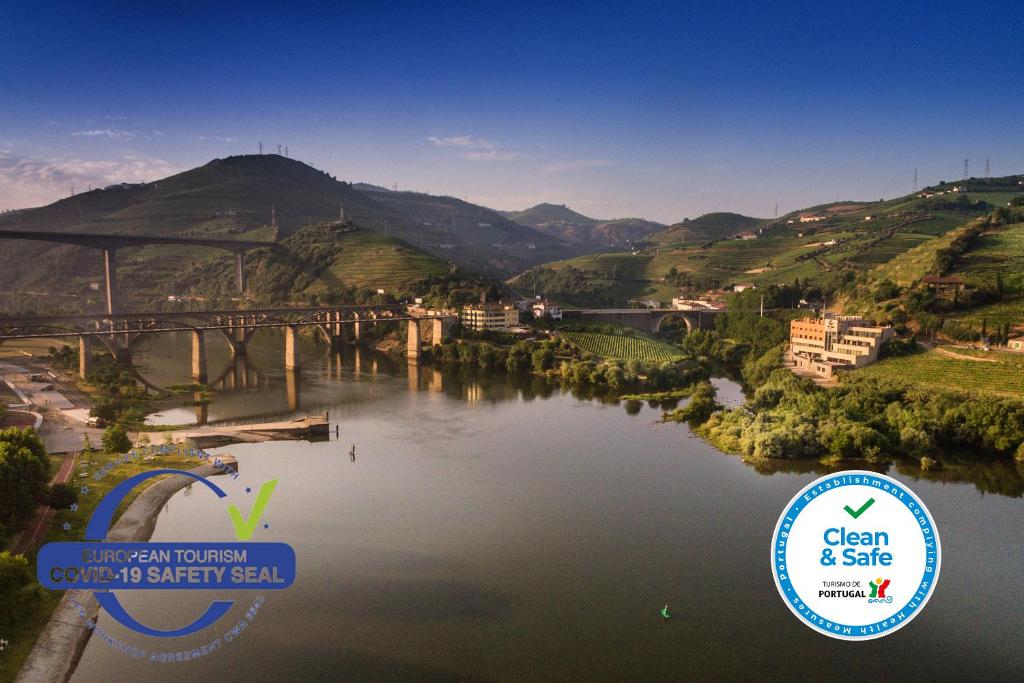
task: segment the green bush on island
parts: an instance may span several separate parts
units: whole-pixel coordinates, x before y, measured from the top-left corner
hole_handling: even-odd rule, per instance
[[[674,411],[665,415],[666,420],[700,423],[707,421],[714,412],[720,410],[723,406],[716,401],[716,388],[709,382],[703,381],[694,386],[690,401],[684,406],[678,408]]]
[[[1020,451],[1024,436],[1024,400],[986,398],[950,391],[924,390],[896,380],[880,381],[849,374],[836,389],[824,389],[783,369],[774,371],[743,407],[712,414],[698,431],[720,449],[739,454],[746,460],[755,462],[773,458],[864,458],[875,461],[904,455],[915,458],[931,457],[936,451],[973,448],[992,456],[1006,456]]]

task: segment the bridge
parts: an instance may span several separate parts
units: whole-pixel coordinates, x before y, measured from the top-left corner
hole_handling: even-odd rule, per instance
[[[264,247],[273,247],[275,243],[266,241],[196,238],[197,239],[162,236],[138,236],[111,234],[8,230],[0,230],[0,239],[9,239],[43,241],[76,245],[101,250],[103,254],[105,289],[107,314],[118,313],[118,293],[116,271],[116,251],[122,248],[155,244],[197,246],[226,250],[234,254],[236,282],[239,293],[243,293],[245,288],[244,267],[244,254],[246,250]]]
[[[132,345],[145,335],[172,332],[189,332],[192,340],[192,376],[199,384],[207,381],[205,335],[209,332],[221,334],[228,343],[232,357],[244,355],[249,341],[257,330],[264,328],[283,329],[285,337],[284,353],[286,370],[299,370],[298,337],[300,328],[309,327],[321,333],[333,349],[349,342],[359,345],[364,326],[391,321],[407,321],[407,356],[414,361],[420,357],[423,340],[427,339],[436,344],[448,336],[453,316],[396,305],[347,305],[343,306],[287,307],[159,313],[89,314],[0,318],[0,341],[36,338],[77,338],[79,345],[79,373],[84,379],[91,369],[93,343],[99,343],[118,361],[129,362]],[[421,327],[424,322],[430,323],[425,335]]]
[[[675,317],[680,318],[685,322],[688,332],[697,329],[714,329],[716,316],[725,311],[718,310],[701,310],[653,309],[640,308],[636,309],[603,309],[563,310],[563,319],[587,321],[632,327],[653,334],[657,334],[665,320]]]

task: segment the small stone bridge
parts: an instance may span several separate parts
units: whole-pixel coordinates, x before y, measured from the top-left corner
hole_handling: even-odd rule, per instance
[[[576,320],[632,327],[651,334],[657,334],[665,320],[672,318],[681,318],[685,323],[688,331],[696,329],[714,329],[716,316],[725,311],[697,311],[670,309],[603,309],[563,310],[563,320]]]

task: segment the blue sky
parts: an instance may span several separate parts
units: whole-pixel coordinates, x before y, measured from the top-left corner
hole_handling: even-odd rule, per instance
[[[542,201],[559,202],[596,217],[641,216],[669,223],[717,209],[764,216],[838,199],[876,199],[910,192],[915,167],[923,183],[960,177],[964,158],[970,158],[972,174],[981,175],[988,156],[995,174],[1024,173],[1024,85],[1019,33],[1024,11],[1018,3],[726,3],[325,3],[321,8],[299,3],[36,3],[0,4],[0,209],[42,204],[91,185],[154,179],[220,157],[288,145],[290,155],[347,179],[457,196],[500,209],[523,208]]]

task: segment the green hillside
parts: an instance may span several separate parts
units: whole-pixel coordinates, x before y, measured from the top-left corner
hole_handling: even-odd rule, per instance
[[[522,211],[508,213],[508,218],[518,223],[534,227],[539,227],[549,224],[567,223],[590,224],[598,223],[597,219],[588,217],[574,211],[563,205],[557,205],[549,203],[542,203]]]
[[[42,207],[0,215],[0,229],[198,237],[239,238],[271,241],[288,237],[305,227],[338,220],[340,215],[367,230],[397,238],[447,262],[452,261],[472,271],[504,278],[539,262],[576,253],[534,229],[509,221],[490,210],[447,197],[391,192],[363,185],[364,192],[302,162],[271,154],[228,157],[167,178],[140,184],[116,185],[75,195]],[[102,258],[97,250],[38,241],[5,240],[2,245],[5,267],[0,272],[3,308],[19,310],[51,310],[68,306],[80,310],[98,310],[103,302],[93,286],[102,281]],[[230,253],[206,248],[158,245],[120,249],[118,255],[122,303],[130,308],[143,305],[163,293],[180,289],[175,278],[231,263]],[[52,273],[62,274],[56,282]]]
[[[301,229],[272,248],[255,250],[249,256],[246,266],[249,300],[262,303],[350,302],[380,295],[395,301],[417,296],[442,297],[437,303],[445,303],[447,293],[460,287],[479,289],[488,284],[479,278],[459,271],[455,266],[399,240],[343,222],[334,222]],[[224,302],[235,296],[233,267],[229,264],[218,264],[199,277],[182,279],[168,285],[173,293],[201,297],[208,302]],[[474,290],[472,299],[479,295]]]
[[[807,286],[852,282],[859,273],[872,280],[889,278],[905,286],[934,271],[934,257],[954,239],[958,228],[993,212],[996,200],[1024,196],[1024,186],[1018,185],[1018,175],[962,187],[949,184],[908,196],[875,202],[841,202],[815,207],[770,221],[719,212],[674,225],[650,236],[645,243],[631,250],[583,256],[551,262],[526,271],[509,282],[521,292],[544,294],[568,305],[625,305],[629,300],[652,299],[666,303],[680,291],[703,291],[747,282],[760,286],[800,281]],[[998,249],[1014,250],[1012,231],[1002,238],[993,237],[986,263],[1000,260]],[[988,187],[999,192],[953,192],[953,188]],[[968,277],[982,278],[981,263],[968,267]],[[821,220],[801,222],[801,216],[813,216]],[[746,232],[749,240],[737,237]]]
[[[734,213],[718,212],[703,215],[692,220],[688,219],[670,226],[663,231],[652,236],[652,241],[666,246],[673,245],[680,246],[705,241],[722,239],[738,233],[753,231],[764,225],[766,221]]]

